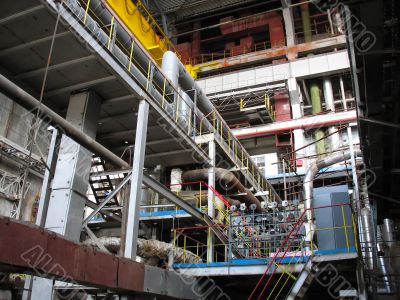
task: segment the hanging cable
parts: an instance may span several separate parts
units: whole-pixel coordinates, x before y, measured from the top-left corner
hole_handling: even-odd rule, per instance
[[[27,179],[30,169],[30,162],[32,158],[33,151],[35,138],[36,137],[41,123],[41,119],[39,118],[39,114],[43,100],[44,96],[44,92],[47,80],[50,65],[54,48],[55,41],[61,17],[61,8],[65,0],[61,0],[59,7],[56,21],[53,33],[48,56],[47,59],[44,75],[42,82],[39,99],[39,104],[37,108],[36,113],[32,121],[32,125],[28,137],[28,146],[29,154],[27,158],[26,167],[24,172],[24,176],[21,189],[21,198],[18,205],[16,217],[17,219],[21,219],[22,203],[25,199],[27,192],[25,189],[27,185]]]

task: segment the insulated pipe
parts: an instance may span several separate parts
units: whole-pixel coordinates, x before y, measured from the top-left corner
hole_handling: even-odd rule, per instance
[[[351,155],[350,150],[346,152],[342,153],[314,161],[310,166],[305,174],[303,186],[305,201],[305,207],[307,219],[310,224],[313,220],[313,213],[312,209],[313,205],[313,182],[315,177],[320,170],[324,168],[346,160],[350,159]],[[356,151],[355,156],[361,155],[361,151]]]
[[[330,111],[335,112],[334,99],[332,84],[331,79],[329,78],[324,78],[323,83],[323,88],[325,103],[325,107],[327,111]],[[339,134],[334,126],[330,126],[329,128],[328,126],[328,130],[330,145],[330,149],[333,150],[339,148],[341,145],[340,141]]]
[[[137,252],[138,256],[149,259],[149,258],[168,259],[170,253],[172,253],[174,262],[181,263],[185,262],[188,263],[197,263],[201,262],[201,258],[190,251],[177,247],[171,243],[167,243],[153,239],[149,240],[138,238],[137,248]],[[98,241],[108,250],[113,253],[118,253],[120,247],[121,241],[120,237],[97,237]],[[88,239],[81,242],[85,245],[96,247],[96,243],[92,239]]]
[[[312,83],[310,89],[310,90],[312,106],[312,113],[313,115],[320,114],[322,111],[321,99],[320,90],[318,83]],[[324,139],[323,139],[325,135],[323,130],[321,129],[317,129],[314,134],[315,138],[318,142],[316,142],[316,152],[318,156],[322,156],[325,151],[325,143]]]
[[[309,7],[308,3],[302,3],[301,6],[301,13],[303,26],[304,36],[304,41],[307,42],[305,43],[312,42],[312,36],[310,18]]]
[[[261,203],[248,189],[244,187],[236,176],[231,172],[225,169],[221,168],[215,168],[215,179],[220,183],[226,186],[230,189],[234,188],[238,190],[245,195],[242,196],[242,202],[246,203],[248,206],[252,204],[256,204],[257,208],[256,209],[257,212],[265,211],[261,207]],[[187,171],[182,174],[182,180],[185,182],[190,182],[204,180],[208,180],[208,169],[198,169],[196,170]]]
[[[364,258],[366,267],[370,270],[374,270],[374,254],[375,250],[373,249],[377,246],[376,240],[376,236],[372,219],[372,214],[370,209],[365,207],[361,209],[361,230],[360,234],[362,238],[364,249]]]
[[[192,93],[191,92],[190,96],[193,102],[195,101],[194,97],[196,97],[196,108],[198,107],[202,113],[206,116],[210,115],[211,113],[215,114],[217,119],[221,120],[224,125],[222,128],[224,136],[229,136],[236,140],[239,143],[237,139],[230,130],[229,127],[206,95],[201,88],[190,75],[186,70],[185,66],[182,63],[177,57],[176,54],[170,51],[168,51],[163,54],[171,63],[175,63],[178,67],[179,71],[179,83],[182,89],[187,91],[190,90],[195,90],[196,94]],[[279,196],[267,180],[267,183],[275,197],[279,201],[281,201]],[[163,61],[164,63],[164,56]]]

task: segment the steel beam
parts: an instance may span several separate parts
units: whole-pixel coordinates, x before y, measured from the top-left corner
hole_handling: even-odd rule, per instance
[[[57,161],[58,153],[58,148],[60,140],[60,134],[57,129],[53,128],[51,130],[52,132],[50,144],[46,162],[48,169],[46,168],[43,180],[36,219],[36,225],[44,227],[47,216],[48,207],[50,199],[51,189],[51,183],[54,176]]]
[[[140,208],[142,188],[144,162],[146,146],[147,131],[149,108],[149,103],[142,99],[139,105],[135,143],[137,145],[134,150],[132,171],[133,170],[131,183],[129,200],[128,205],[128,209],[125,238],[125,243],[124,256],[126,257],[135,259],[137,250],[137,241],[139,229]]]
[[[52,40],[53,36],[48,36],[43,38],[28,42],[12,47],[4,49],[0,51],[0,57],[3,56],[14,53],[14,52],[23,50],[27,48],[30,48],[35,46],[46,42],[50,42]],[[56,39],[63,37],[68,36],[72,34],[70,31],[66,31],[58,33],[55,36]]]
[[[50,91],[45,93],[45,97],[50,97],[64,93],[66,93],[87,88],[116,79],[116,76],[113,75],[105,77],[96,79],[85,82],[83,82],[69,86],[64,87]]]
[[[93,211],[82,223],[82,227],[83,227],[87,226],[90,220],[98,213],[102,210],[104,206],[112,200],[118,193],[121,189],[131,178],[131,173],[128,173],[124,179],[110,192],[107,196]]]
[[[170,190],[165,188],[166,187],[148,175],[144,175],[143,179],[143,183],[151,189],[158,193],[160,196],[164,197],[169,201],[173,203],[179,207],[184,210],[195,218],[202,223],[204,223],[209,226],[214,233],[220,240],[223,244],[229,244],[226,235],[222,234],[217,228],[212,219],[202,212],[196,208],[189,204]]]
[[[57,64],[48,66],[48,71],[52,71],[60,69],[71,66],[71,65],[83,63],[88,61],[93,60],[96,58],[93,54],[88,56],[82,57],[64,62]],[[41,68],[22,73],[19,74],[14,77],[17,79],[24,79],[37,75],[44,73],[46,71],[46,67],[42,68]]]
[[[14,20],[20,18],[24,17],[35,12],[44,8],[44,5],[38,5],[33,7],[8,16],[2,19],[0,19],[0,26],[5,24],[6,23]]]

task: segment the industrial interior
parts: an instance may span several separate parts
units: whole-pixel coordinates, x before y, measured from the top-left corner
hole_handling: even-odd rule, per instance
[[[277,300],[284,299],[400,299],[400,152],[399,51],[400,47],[399,24],[400,2],[395,0],[352,0],[336,1],[302,0],[0,0],[0,300],[101,299],[219,299]]]

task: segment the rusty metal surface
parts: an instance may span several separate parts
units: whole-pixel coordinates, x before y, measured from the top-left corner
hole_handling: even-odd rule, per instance
[[[119,258],[118,279],[118,288],[125,290],[132,291],[144,291],[144,285],[145,269],[144,264],[139,263],[123,258]]]
[[[47,278],[57,278],[58,280],[77,283],[97,287],[101,287],[113,290],[123,290],[133,292],[142,292],[144,283],[144,264],[111,255],[95,250],[94,248],[82,246],[66,239],[61,236],[33,225],[0,216],[0,265],[4,265],[10,267],[17,267],[28,273]]]
[[[37,261],[38,254],[40,253],[40,249],[46,249],[47,245],[47,233],[34,226],[28,226],[24,224],[5,217],[0,217],[0,263],[4,263],[13,266],[24,267],[30,264],[34,265],[34,263],[39,264],[44,262]],[[36,251],[30,251],[34,246],[41,247]]]

